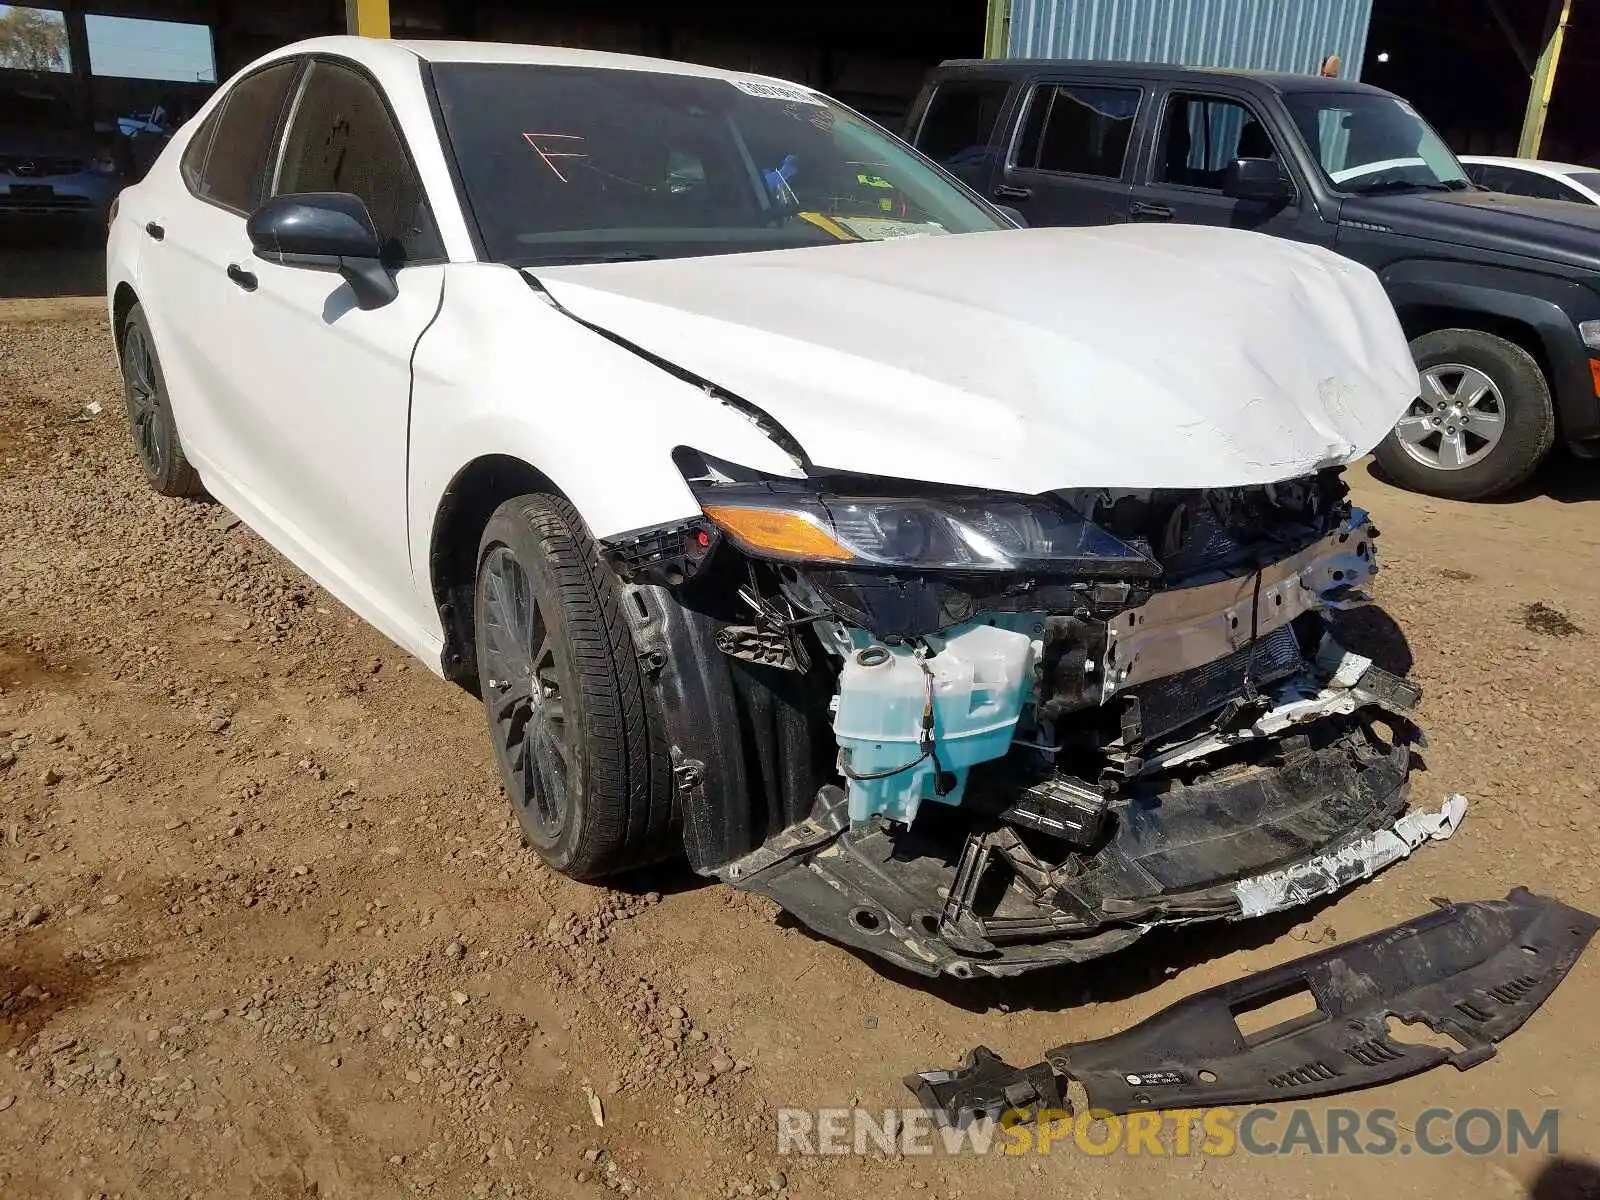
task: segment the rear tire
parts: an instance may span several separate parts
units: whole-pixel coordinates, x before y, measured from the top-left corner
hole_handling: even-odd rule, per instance
[[[177,429],[158,356],[141,305],[135,304],[128,314],[122,332],[121,355],[125,397],[135,455],[152,490],[167,497],[197,497],[204,493],[203,483],[186,457]]]
[[[653,727],[652,712],[621,601],[621,590],[571,504],[553,496],[530,494],[507,501],[494,512],[480,541],[474,611],[478,674],[503,783],[527,841],[553,869],[576,879],[593,880],[682,853],[669,755]]]
[[[1481,500],[1514,487],[1532,475],[1554,445],[1556,426],[1550,387],[1537,361],[1524,348],[1496,335],[1469,329],[1446,329],[1425,334],[1410,343],[1421,378],[1421,396],[1374,452],[1384,474],[1402,488],[1458,500]]]

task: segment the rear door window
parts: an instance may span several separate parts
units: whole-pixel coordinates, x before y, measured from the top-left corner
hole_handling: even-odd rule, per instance
[[[328,61],[315,61],[296,104],[278,172],[274,194],[337,192],[355,194],[366,204],[385,247],[386,257],[412,263],[443,258],[442,247],[419,175],[413,165],[398,128],[377,86],[358,72]]]
[[[182,164],[184,176],[197,196],[241,214],[248,214],[258,205],[265,191],[265,176],[287,94],[300,68],[300,60],[289,60],[263,69],[239,81],[228,92],[216,114],[196,136]]]
[[[916,139],[918,147],[929,157],[945,166],[956,169],[980,160],[990,143],[1009,92],[1009,84],[1004,81],[971,80],[946,82],[939,84],[925,112]]]
[[[1142,94],[1139,88],[1060,83],[1036,86],[1031,96],[1013,165],[1020,168],[1112,179],[1122,178]]]
[[[191,138],[180,161],[180,171],[188,187],[197,194],[201,193],[207,160],[222,110],[219,106],[204,122]]]

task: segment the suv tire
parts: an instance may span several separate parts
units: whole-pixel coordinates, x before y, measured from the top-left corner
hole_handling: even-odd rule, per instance
[[[1421,396],[1374,452],[1384,474],[1397,485],[1419,492],[1459,500],[1480,500],[1507,490],[1526,480],[1546,457],[1555,440],[1555,416],[1548,383],[1537,361],[1524,348],[1494,334],[1460,328],[1435,331],[1418,337],[1410,344],[1421,376]]]

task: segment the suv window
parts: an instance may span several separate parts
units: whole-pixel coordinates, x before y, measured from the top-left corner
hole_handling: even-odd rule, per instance
[[[1070,84],[1036,86],[1030,101],[1014,164],[1018,167],[1115,179],[1121,178],[1142,91],[1133,87],[1105,87]]]
[[[183,164],[185,178],[198,196],[242,214],[250,213],[262,198],[265,172],[287,92],[300,67],[298,59],[271,65],[243,79],[233,86],[217,111],[192,142]]]
[[[1168,100],[1156,173],[1156,181],[1221,192],[1227,166],[1236,158],[1264,158],[1282,162],[1268,129],[1248,107],[1238,101],[1198,95],[1174,94]]]
[[[1009,91],[1009,84],[1003,81],[942,82],[937,88],[924,114],[916,140],[919,149],[943,166],[959,167],[983,155],[991,139]]]
[[[402,137],[376,85],[355,71],[330,62],[315,61],[296,105],[278,172],[274,194],[317,192],[350,192],[364,201],[385,244],[386,257],[409,262],[443,259],[442,247],[419,177],[407,153]]]

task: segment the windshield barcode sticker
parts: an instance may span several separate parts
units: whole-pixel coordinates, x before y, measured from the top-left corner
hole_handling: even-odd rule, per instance
[[[745,93],[758,98],[822,106],[824,102],[819,96],[804,89],[770,81],[734,78],[728,81]]]

